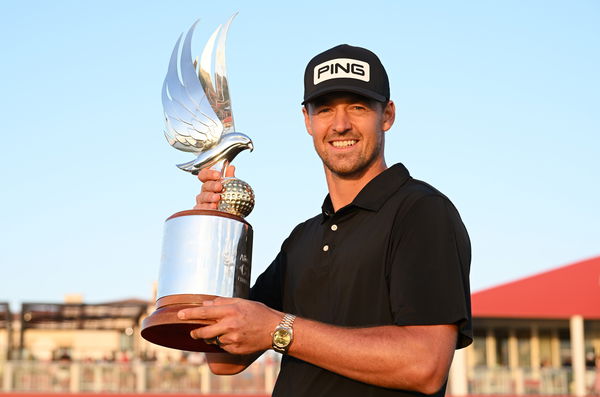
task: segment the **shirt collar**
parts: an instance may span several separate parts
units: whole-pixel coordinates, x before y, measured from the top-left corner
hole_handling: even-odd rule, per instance
[[[399,163],[387,169],[368,182],[367,184],[347,207],[354,206],[373,211],[378,211],[391,195],[410,178],[409,172],[403,164]],[[323,222],[334,214],[333,206],[329,194],[325,198],[322,207]]]

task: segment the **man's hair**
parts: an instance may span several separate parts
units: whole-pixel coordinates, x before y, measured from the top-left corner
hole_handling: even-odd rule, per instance
[[[382,111],[384,110],[389,102],[389,100],[381,101],[367,97],[362,95],[351,93],[346,93],[361,98],[361,100],[369,104],[369,106],[373,108],[377,108]],[[311,100],[304,103],[304,108],[308,111],[310,106],[318,106],[321,99],[327,95],[322,95],[324,96],[317,97]]]

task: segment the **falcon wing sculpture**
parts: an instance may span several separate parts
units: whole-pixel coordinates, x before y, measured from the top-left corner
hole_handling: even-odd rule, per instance
[[[211,36],[202,53],[200,62],[191,60],[191,44],[193,33],[198,21],[193,24],[186,34],[181,45],[182,35],[178,39],[171,56],[167,74],[164,81],[162,91],[162,100],[165,117],[165,135],[170,145],[180,150],[196,154],[197,158],[189,162],[177,165],[180,169],[196,174],[203,168],[217,165],[222,172],[237,154],[246,149],[254,150],[251,139],[244,134],[234,131],[234,123],[226,74],[225,51],[225,43],[229,26],[235,16],[235,13],[224,26],[219,26]],[[214,85],[211,77],[213,52],[215,60]],[[215,41],[217,45],[214,51]]]

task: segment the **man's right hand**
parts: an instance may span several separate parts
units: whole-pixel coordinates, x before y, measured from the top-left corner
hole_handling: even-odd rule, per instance
[[[200,194],[196,195],[196,205],[192,208],[197,209],[211,209],[216,210],[221,197],[221,193],[223,189],[223,186],[221,182],[222,177],[221,172],[208,168],[204,168],[198,174],[198,179],[203,183]],[[226,171],[226,177],[233,177],[235,172],[235,167],[230,165]]]

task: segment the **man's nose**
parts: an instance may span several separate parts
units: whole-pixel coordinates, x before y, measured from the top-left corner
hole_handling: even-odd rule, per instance
[[[342,133],[347,131],[351,129],[351,125],[350,118],[345,109],[340,109],[335,112],[335,114],[332,127],[335,132]]]

